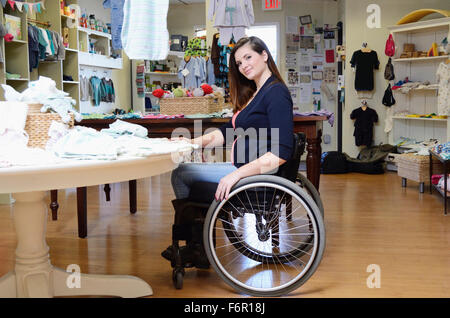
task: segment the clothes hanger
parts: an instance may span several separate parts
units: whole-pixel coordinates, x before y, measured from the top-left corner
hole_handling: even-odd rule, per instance
[[[364,112],[367,108],[367,101],[366,100],[362,100],[362,106],[361,107]]]
[[[368,46],[366,45],[368,45],[365,41],[362,45],[361,51],[366,53],[371,52],[371,49],[366,47]]]
[[[190,55],[185,55],[184,57],[184,61],[187,62],[189,62],[191,57]]]

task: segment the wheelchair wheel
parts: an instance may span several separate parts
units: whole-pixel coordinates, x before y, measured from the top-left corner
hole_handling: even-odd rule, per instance
[[[321,213],[313,199],[299,186],[283,178],[265,175],[249,177],[242,180],[232,189],[228,199],[220,202],[214,201],[207,213],[204,228],[204,239],[205,251],[212,266],[225,282],[240,292],[255,296],[280,296],[295,290],[308,280],[318,267],[323,254],[325,243],[325,230]]]
[[[320,195],[316,188],[302,173],[298,172],[297,175],[296,184],[298,184],[302,189],[306,190],[309,195],[311,196],[318,207],[322,215],[323,218],[324,216],[324,210],[323,203],[321,199]]]

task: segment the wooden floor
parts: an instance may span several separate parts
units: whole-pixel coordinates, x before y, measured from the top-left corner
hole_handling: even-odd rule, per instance
[[[321,176],[321,195],[324,203],[327,243],[322,263],[310,280],[287,297],[450,297],[450,216],[443,216],[442,200],[436,193],[430,195],[427,188],[425,194],[419,194],[418,183],[408,182],[408,188],[401,188],[401,180],[395,173],[389,172],[383,175],[350,174]],[[170,263],[159,255],[171,242],[171,227],[173,219],[173,211],[170,202],[174,197],[170,184],[170,175],[166,174],[148,179],[138,180],[138,212],[132,216],[128,211],[128,182],[112,185],[111,202],[106,202],[102,186],[88,187],[88,239],[79,239],[77,235],[76,189],[59,190],[59,212],[57,221],[52,221],[49,215],[47,237],[52,264],[64,269],[71,264],[79,264],[83,273],[116,274],[126,274],[138,276],[148,282],[154,290],[153,298],[166,297],[247,297],[238,294],[224,283],[213,270],[187,269],[183,290],[175,290],[172,284]],[[9,206],[0,205],[0,277],[13,268],[16,240]],[[380,265],[380,288],[367,288],[367,279],[373,272],[366,272],[370,264]]]

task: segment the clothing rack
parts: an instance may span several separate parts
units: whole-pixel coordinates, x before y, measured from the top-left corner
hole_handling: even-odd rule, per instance
[[[51,27],[51,23],[49,22],[44,22],[37,20],[29,18],[27,18],[27,22],[39,24],[39,25],[47,27]]]

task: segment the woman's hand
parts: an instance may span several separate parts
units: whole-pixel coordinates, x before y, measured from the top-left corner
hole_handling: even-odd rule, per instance
[[[215,194],[215,199],[218,201],[222,201],[225,197],[227,200],[231,189],[241,178],[239,174],[238,170],[236,170],[223,177],[220,181]]]
[[[193,140],[188,138],[182,137],[173,137],[169,139],[171,140],[169,141],[184,141],[192,144],[193,142]]]

